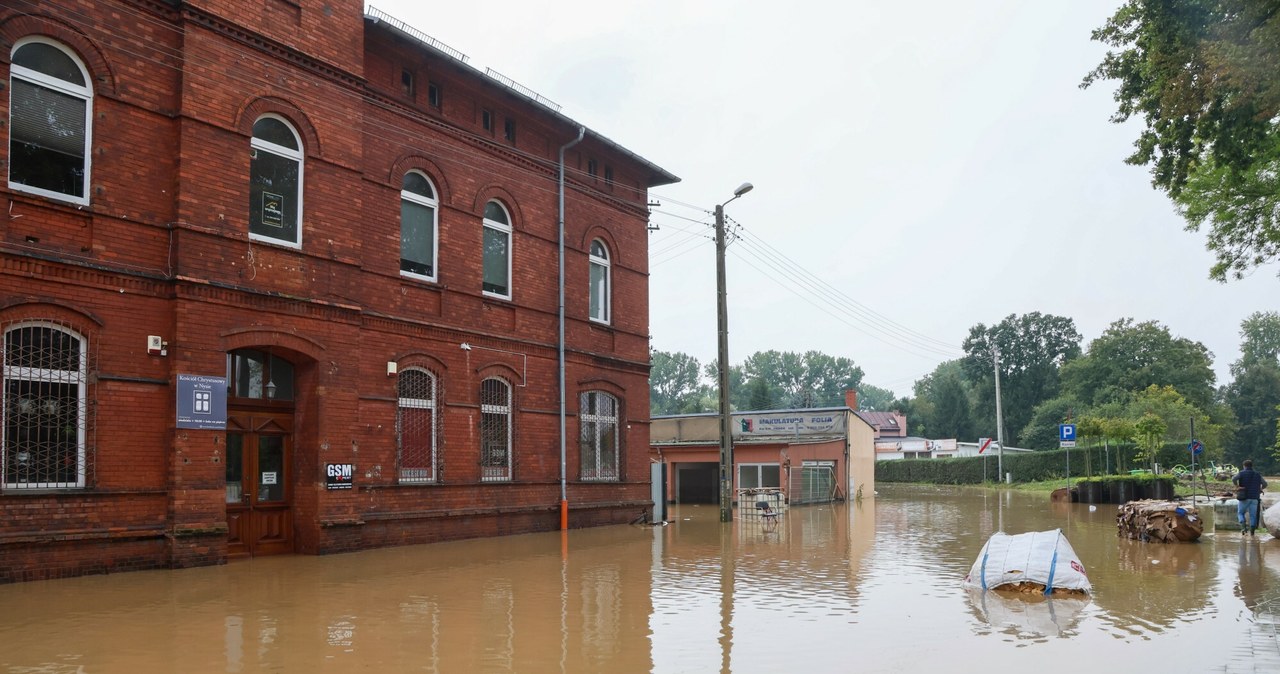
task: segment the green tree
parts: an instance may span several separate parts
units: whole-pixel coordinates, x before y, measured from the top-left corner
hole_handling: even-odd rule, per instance
[[[1212,355],[1201,343],[1182,338],[1174,338],[1165,326],[1153,321],[1137,323],[1127,317],[1112,323],[1102,335],[1091,342],[1085,355],[1065,365],[1061,374],[1063,391],[1091,406],[1128,398],[1152,385],[1171,385],[1194,405],[1202,410],[1210,408],[1215,396]]]
[[[1280,312],[1256,312],[1243,321],[1241,327],[1241,358],[1230,366],[1235,379],[1224,390],[1223,400],[1233,412],[1237,425],[1225,455],[1228,461],[1238,463],[1247,458],[1253,458],[1257,469],[1272,472],[1280,469],[1280,464],[1268,449],[1280,441],[1280,434],[1276,430],[1280,420],[1280,413],[1277,409],[1280,404]]]
[[[905,416],[908,429],[908,435],[919,436],[929,436],[924,424],[921,420],[927,416],[922,409],[924,403],[923,399],[904,396],[896,400],[889,406],[888,411],[896,411],[901,413]]]
[[[930,373],[916,381],[913,387],[913,398],[900,400],[894,408],[906,413],[910,434],[936,438],[954,437],[967,440],[978,435],[979,421],[973,410],[973,391],[960,360],[952,360],[941,363]]]
[[[1242,357],[1231,366],[1234,374],[1257,363],[1275,365],[1280,364],[1280,312],[1270,311],[1268,312],[1254,312],[1241,323],[1241,331],[1242,341],[1241,345]]]
[[[1073,419],[1082,408],[1075,398],[1064,395],[1046,400],[1036,407],[1029,422],[1019,435],[1021,446],[1032,449],[1042,450],[1057,449],[1059,445],[1059,425]]]
[[[1134,425],[1139,453],[1135,456],[1135,460],[1141,460],[1147,462],[1153,461],[1157,453],[1164,443],[1164,436],[1168,429],[1166,424],[1157,414],[1147,413],[1137,420]]]
[[[1125,447],[1133,442],[1137,433],[1134,422],[1130,419],[1115,417],[1105,417],[1101,423],[1103,440],[1111,447],[1115,455],[1115,464],[1116,472],[1123,472],[1129,469],[1125,456]]]
[[[703,400],[708,388],[701,381],[699,376],[701,368],[696,358],[681,352],[670,353],[651,349],[650,391],[651,399],[651,414],[656,415],[712,411],[716,408],[703,409]]]
[[[1211,418],[1208,413],[1192,404],[1173,387],[1152,385],[1135,396],[1126,409],[1127,418],[1136,420],[1151,415],[1158,417],[1165,426],[1166,432],[1161,442],[1186,444],[1190,436],[1190,422],[1194,419],[1196,436],[1204,445],[1207,458],[1219,459],[1223,456],[1224,440],[1224,424]]]
[[[848,358],[831,356],[817,351],[801,353],[771,350],[751,354],[741,365],[732,367],[730,374],[732,398],[738,407],[743,407],[748,401],[743,395],[758,379],[766,382],[775,396],[774,409],[835,406],[845,405],[845,391],[857,389],[861,384],[864,371]]]
[[[977,437],[974,427],[972,411],[965,383],[959,373],[953,370],[946,371],[933,383],[933,414],[927,425],[927,433],[930,438],[954,438],[964,441],[970,441]]]
[[[1169,194],[1182,212],[1191,231],[1210,225],[1208,247],[1217,257],[1209,275],[1220,281],[1275,259],[1280,252],[1280,82],[1280,14],[1274,0],[1127,0],[1092,38],[1115,48],[1082,82],[1085,88],[1101,80],[1117,80],[1115,122],[1124,122],[1137,115],[1146,122],[1127,163],[1151,166],[1153,185]]]
[[[1280,367],[1272,363],[1256,363],[1241,371],[1226,388],[1225,399],[1236,418],[1237,426],[1225,453],[1226,460],[1238,464],[1248,457],[1254,459],[1258,470],[1273,474],[1280,469],[1280,460],[1271,456],[1270,448],[1280,442],[1277,426],[1280,422]]]
[[[993,348],[999,348],[1000,357],[1002,410],[1006,429],[1025,429],[1035,407],[1042,402],[1059,394],[1059,368],[1080,355],[1081,336],[1070,318],[1032,312],[1021,317],[1011,314],[999,323],[990,327],[980,324],[973,326],[963,345],[966,355],[962,362],[968,380],[973,383],[978,393],[979,407],[995,410]]]
[[[892,409],[895,400],[893,391],[865,383],[861,383],[858,388],[858,409],[863,410],[888,411]]]
[[[1096,446],[1104,439],[1104,418],[1090,415],[1086,415],[1079,418],[1077,422],[1077,434],[1085,446]],[[1093,453],[1085,452],[1086,466],[1086,475],[1090,476],[1094,474],[1091,457]],[[1103,466],[1104,473],[1107,467]]]
[[[763,410],[776,409],[776,403],[778,395],[774,388],[765,379],[757,378],[745,385],[746,404],[744,409],[753,410]]]
[[[1277,411],[1276,434],[1277,441],[1272,449],[1272,457],[1275,461],[1280,462],[1280,406],[1277,406],[1276,411]]]

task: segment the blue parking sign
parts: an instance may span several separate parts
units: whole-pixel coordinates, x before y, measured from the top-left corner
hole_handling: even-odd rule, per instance
[[[1059,429],[1059,438],[1060,442],[1074,442],[1076,439],[1076,424],[1060,424]]]

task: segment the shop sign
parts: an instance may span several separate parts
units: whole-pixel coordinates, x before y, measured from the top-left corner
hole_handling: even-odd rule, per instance
[[[734,415],[732,429],[734,437],[824,435],[844,435],[846,431],[846,417],[844,413],[836,412],[809,413],[805,412],[783,412],[766,414]]]
[[[227,415],[227,383],[225,377],[177,374],[176,428],[225,430]]]
[[[326,489],[331,490],[353,489],[354,465],[349,463],[337,464],[331,463],[326,465]]]

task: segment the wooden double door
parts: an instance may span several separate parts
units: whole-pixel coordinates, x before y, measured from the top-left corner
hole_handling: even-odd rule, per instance
[[[287,553],[293,552],[292,483],[292,414],[252,412],[238,413],[232,410],[228,417],[226,440],[226,501],[228,532],[228,557],[240,557]]]

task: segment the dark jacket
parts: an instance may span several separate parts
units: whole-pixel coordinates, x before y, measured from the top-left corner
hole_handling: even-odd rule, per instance
[[[1260,498],[1261,490],[1268,485],[1261,474],[1251,468],[1245,468],[1238,473],[1232,478],[1232,482],[1238,486],[1237,497],[1241,499],[1256,499]]]

